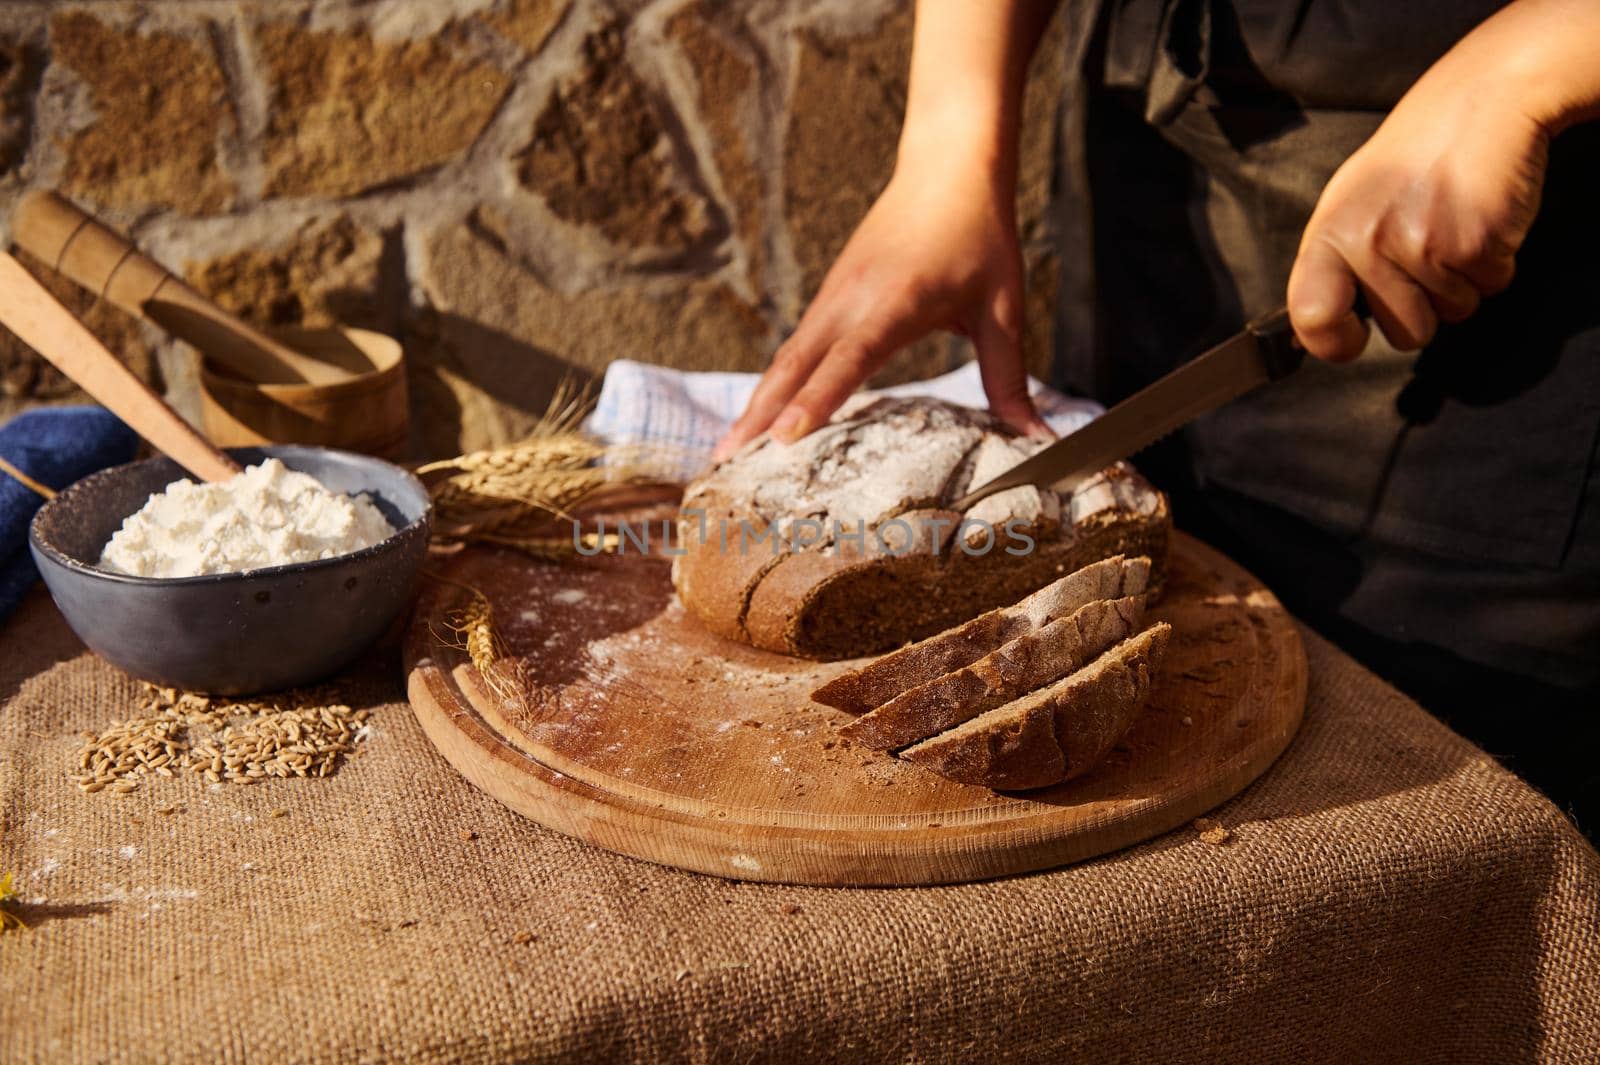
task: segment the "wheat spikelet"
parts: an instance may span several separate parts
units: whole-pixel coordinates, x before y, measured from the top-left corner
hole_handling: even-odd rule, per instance
[[[22,929],[27,927],[26,922],[9,908],[18,901],[18,893],[14,886],[14,874],[8,872],[0,877],[0,933],[13,928]]]
[[[464,651],[489,691],[502,700],[520,705],[524,702],[527,691],[525,665],[521,659],[506,654],[504,646],[495,628],[493,607],[487,596],[477,588],[428,573],[431,578],[463,589],[468,597],[466,605],[452,615],[448,624],[457,638],[449,643]]]
[[[552,469],[516,474],[469,474],[444,482],[435,496],[435,505],[449,508],[496,507],[508,504],[518,504],[544,510],[565,518],[565,511],[597,490],[614,482],[610,473],[600,466],[577,469]]]
[[[471,453],[422,466],[418,472],[425,474],[448,470],[456,471],[456,476],[466,484],[477,483],[496,477],[513,478],[555,470],[580,468],[605,455],[606,447],[572,429],[553,436],[532,436],[516,444]]]
[[[447,468],[455,471],[429,488],[437,516],[448,538],[470,540],[489,533],[510,536],[550,533],[553,525],[572,521],[574,508],[601,499],[608,490],[655,483],[657,479],[629,467],[592,464],[608,452],[597,442],[576,436],[566,450],[552,450],[548,441],[469,455],[430,467],[434,472]],[[578,455],[586,465],[572,465]]]
[[[501,656],[499,642],[493,627],[493,613],[491,604],[485,595],[476,589],[470,589],[470,597],[467,604],[459,613],[453,624],[464,641],[464,648],[476,668],[486,676]]]
[[[476,452],[422,466],[417,472],[424,474],[445,470],[454,470],[463,473],[498,471],[507,475],[585,465],[605,454],[604,446],[578,432],[578,426],[593,406],[589,387],[578,385],[570,375],[559,382],[545,412],[525,439],[515,444]]]
[[[593,408],[595,400],[591,382],[581,385],[574,376],[568,375],[559,382],[545,411],[536,425],[531,435],[535,436],[559,434],[575,429]]]
[[[511,445],[479,451],[419,467],[418,473],[428,478],[437,521],[436,536],[445,541],[488,541],[515,548],[545,559],[567,558],[579,553],[571,543],[574,513],[579,507],[602,504],[610,492],[663,482],[667,459],[653,448],[636,445],[612,447],[583,434],[577,427],[592,405],[588,391],[567,378],[559,385],[549,407],[526,439]],[[615,550],[616,538],[587,534],[579,539],[586,549]]]
[[[621,538],[615,533],[601,534],[590,532],[581,534],[576,541],[571,537],[525,536],[501,535],[486,532],[474,538],[483,542],[517,549],[536,557],[554,561],[575,557],[580,554],[579,547],[583,548],[582,554],[592,555],[617,551]]]

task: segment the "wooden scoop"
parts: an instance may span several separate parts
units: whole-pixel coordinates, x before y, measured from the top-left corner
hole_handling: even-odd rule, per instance
[[[213,446],[96,339],[81,322],[11,255],[0,251],[0,322],[154,446],[198,477],[207,481],[226,480],[241,470],[238,464]]]
[[[350,379],[353,369],[301,353],[225,311],[134,246],[131,242],[53,191],[41,190],[26,195],[12,214],[12,232],[16,244],[72,280],[129,313],[144,317],[244,378],[262,384],[332,384]]]

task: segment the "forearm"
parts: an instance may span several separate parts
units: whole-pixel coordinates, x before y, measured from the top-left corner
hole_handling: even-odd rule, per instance
[[[901,165],[949,165],[952,161],[970,162],[1008,187],[1015,179],[1019,116],[1029,61],[1059,0],[918,0],[905,122],[901,136],[899,156]]]
[[[1516,0],[1476,28],[1446,54],[1424,80],[1444,80],[1475,84],[1483,98],[1513,105],[1550,133],[1600,117],[1600,4],[1592,0]]]
[[[719,444],[715,455],[721,460],[765,431],[782,444],[792,442],[826,421],[851,394],[896,351],[938,329],[954,329],[972,339],[992,412],[1019,432],[1048,438],[1050,431],[1033,407],[1021,356],[1023,272],[1014,216],[1018,120],[1029,61],[1058,0],[918,0],[905,119],[895,174],[836,260],[796,328],[779,349],[742,415]]]

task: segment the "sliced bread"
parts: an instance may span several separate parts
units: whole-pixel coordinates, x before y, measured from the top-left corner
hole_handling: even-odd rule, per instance
[[[1082,669],[1042,689],[976,717],[901,752],[901,756],[958,782],[1004,790],[1032,789],[1058,783],[1093,768],[1126,733],[1142,709],[1171,633],[1171,625],[1158,623],[1131,639],[1119,643]]]
[[[917,743],[1051,683],[1075,671],[1138,630],[1143,618],[1144,596],[1138,595],[1089,602],[1065,617],[1057,617],[1035,630],[1021,635],[978,660],[909,689],[839,729],[842,736],[872,749],[893,750]]]
[[[811,694],[817,702],[856,714],[865,714],[900,695],[974,663],[1020,637],[1068,615],[1095,601],[1144,595],[1152,568],[1148,558],[1125,558],[1119,555],[1086,566],[1041,588],[1018,603],[989,611],[956,627],[884,655],[821,686]]]

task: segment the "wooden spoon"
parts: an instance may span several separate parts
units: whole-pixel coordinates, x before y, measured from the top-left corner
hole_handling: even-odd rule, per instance
[[[296,350],[224,310],[142,252],[127,239],[52,190],[38,190],[25,195],[11,217],[16,244],[82,286],[124,310],[151,321],[248,380],[265,384],[329,384],[347,380],[361,368],[334,364]]]
[[[204,481],[224,481],[240,471],[239,465],[209,442],[97,340],[90,331],[11,255],[0,251],[0,323],[45,358],[160,451]]]

